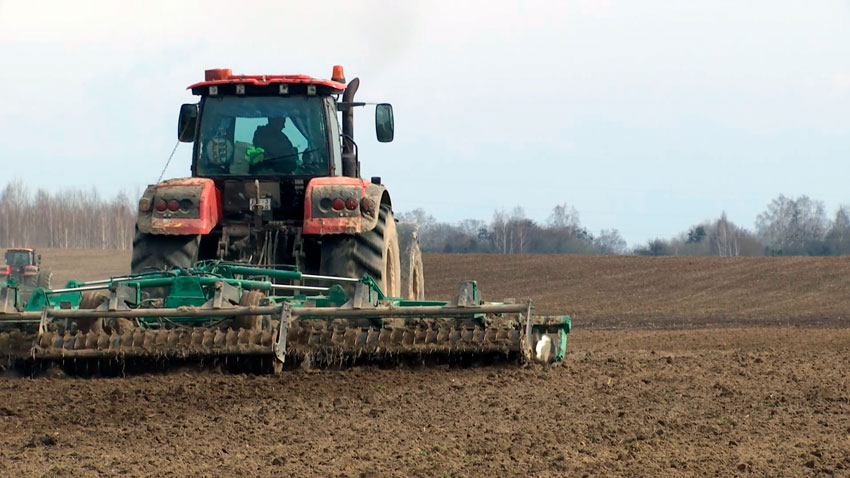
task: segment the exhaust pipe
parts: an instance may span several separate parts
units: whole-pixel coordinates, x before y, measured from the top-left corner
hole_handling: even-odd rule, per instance
[[[343,143],[342,162],[342,176],[357,178],[360,176],[359,166],[354,139],[354,109],[350,104],[353,100],[359,86],[359,78],[354,78],[347,86],[343,95],[343,103],[348,104],[343,111],[342,120]]]

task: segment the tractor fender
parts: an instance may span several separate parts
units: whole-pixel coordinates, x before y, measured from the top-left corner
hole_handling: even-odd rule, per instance
[[[211,179],[203,178],[178,178],[164,181],[158,184],[148,186],[139,201],[137,225],[140,232],[151,234],[180,235],[198,235],[208,234],[218,223],[222,216],[221,194]],[[156,205],[162,201],[167,205],[176,203],[178,207],[175,211],[167,207],[161,211]]]
[[[332,177],[313,178],[308,184],[305,191],[303,234],[315,235],[338,234],[359,234],[374,229],[377,223],[381,204],[391,205],[391,199],[385,186],[358,178],[336,176]],[[333,203],[337,198],[345,202],[346,206],[339,210],[333,209]],[[356,206],[352,209],[348,207],[349,200],[355,200]]]

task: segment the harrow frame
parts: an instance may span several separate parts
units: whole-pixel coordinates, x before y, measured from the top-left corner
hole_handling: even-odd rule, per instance
[[[193,354],[232,355],[271,355],[282,365],[291,349],[289,337],[293,327],[301,332],[302,340],[310,343],[323,336],[329,341],[318,347],[328,351],[355,342],[361,353],[377,353],[395,350],[398,341],[404,341],[403,347],[415,352],[463,350],[466,346],[490,351],[484,345],[488,338],[502,340],[491,351],[503,350],[505,340],[516,346],[525,361],[559,362],[565,357],[567,335],[572,330],[569,316],[535,317],[531,300],[521,303],[484,303],[474,281],[461,282],[455,301],[413,301],[386,297],[369,275],[358,279],[303,274],[295,269],[275,269],[209,261],[190,268],[130,275],[89,282],[70,281],[65,288],[50,290],[36,289],[26,304],[20,305],[20,294],[15,284],[0,290],[0,328],[37,326],[28,358],[38,360],[61,360],[97,357],[168,356],[187,357]],[[134,320],[136,329],[129,333],[74,333],[72,324],[81,319],[119,319]],[[242,316],[269,316],[273,328],[254,332],[248,329],[207,332],[225,320]],[[107,299],[96,309],[79,309],[83,291],[108,290]],[[268,295],[259,305],[237,306],[243,291],[262,290],[274,294],[284,291],[288,295]],[[386,326],[385,321],[405,323],[418,320],[449,320],[449,326],[413,324],[413,328]],[[169,287],[168,296],[155,299],[146,298],[143,289]],[[518,319],[496,331],[493,322],[514,314]],[[356,326],[334,332],[331,323],[341,318]],[[326,323],[326,329],[314,331],[307,339],[302,334],[317,323]],[[304,285],[302,281],[331,282],[330,286]],[[451,345],[426,347],[438,343],[441,338]],[[541,353],[541,339],[548,348]],[[55,330],[64,318],[60,333]]]

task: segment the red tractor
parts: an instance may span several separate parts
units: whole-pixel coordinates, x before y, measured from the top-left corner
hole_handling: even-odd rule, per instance
[[[391,196],[379,178],[361,179],[357,146],[354,139],[354,108],[366,105],[353,100],[360,82],[357,78],[346,85],[342,68],[335,65],[331,81],[303,75],[235,75],[228,69],[206,70],[205,80],[188,87],[201,100],[196,104],[183,104],[179,112],[178,140],[194,143],[190,178],[173,179],[149,186],[141,197],[131,265],[132,272],[188,267],[197,261],[210,259],[276,267],[293,266],[303,272],[318,275],[358,277],[368,273],[388,296],[423,299],[424,281],[416,228],[411,225],[397,225],[393,215]],[[393,107],[385,103],[376,105],[375,123],[378,142],[394,140]]]
[[[0,267],[0,281],[7,282],[10,278],[14,278],[21,285],[28,287],[41,287],[50,289],[52,280],[52,273],[48,270],[41,268],[41,256],[37,254],[34,249],[26,248],[11,248],[6,250],[5,255],[5,265]]]

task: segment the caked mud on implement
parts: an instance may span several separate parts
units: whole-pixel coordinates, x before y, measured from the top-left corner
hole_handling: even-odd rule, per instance
[[[279,372],[287,365],[327,366],[393,362],[537,361],[551,364],[563,360],[571,318],[534,316],[532,303],[483,303],[475,282],[462,282],[456,299],[450,302],[409,300],[387,297],[368,275],[358,279],[303,274],[295,269],[274,269],[208,261],[189,268],[139,274],[89,282],[70,282],[64,289],[37,289],[26,303],[20,303],[20,292],[14,287],[0,288],[0,353],[3,367],[34,372],[54,365],[73,373],[123,372],[136,366],[165,368],[188,362],[212,362],[248,372]],[[304,285],[305,281],[325,285]]]

